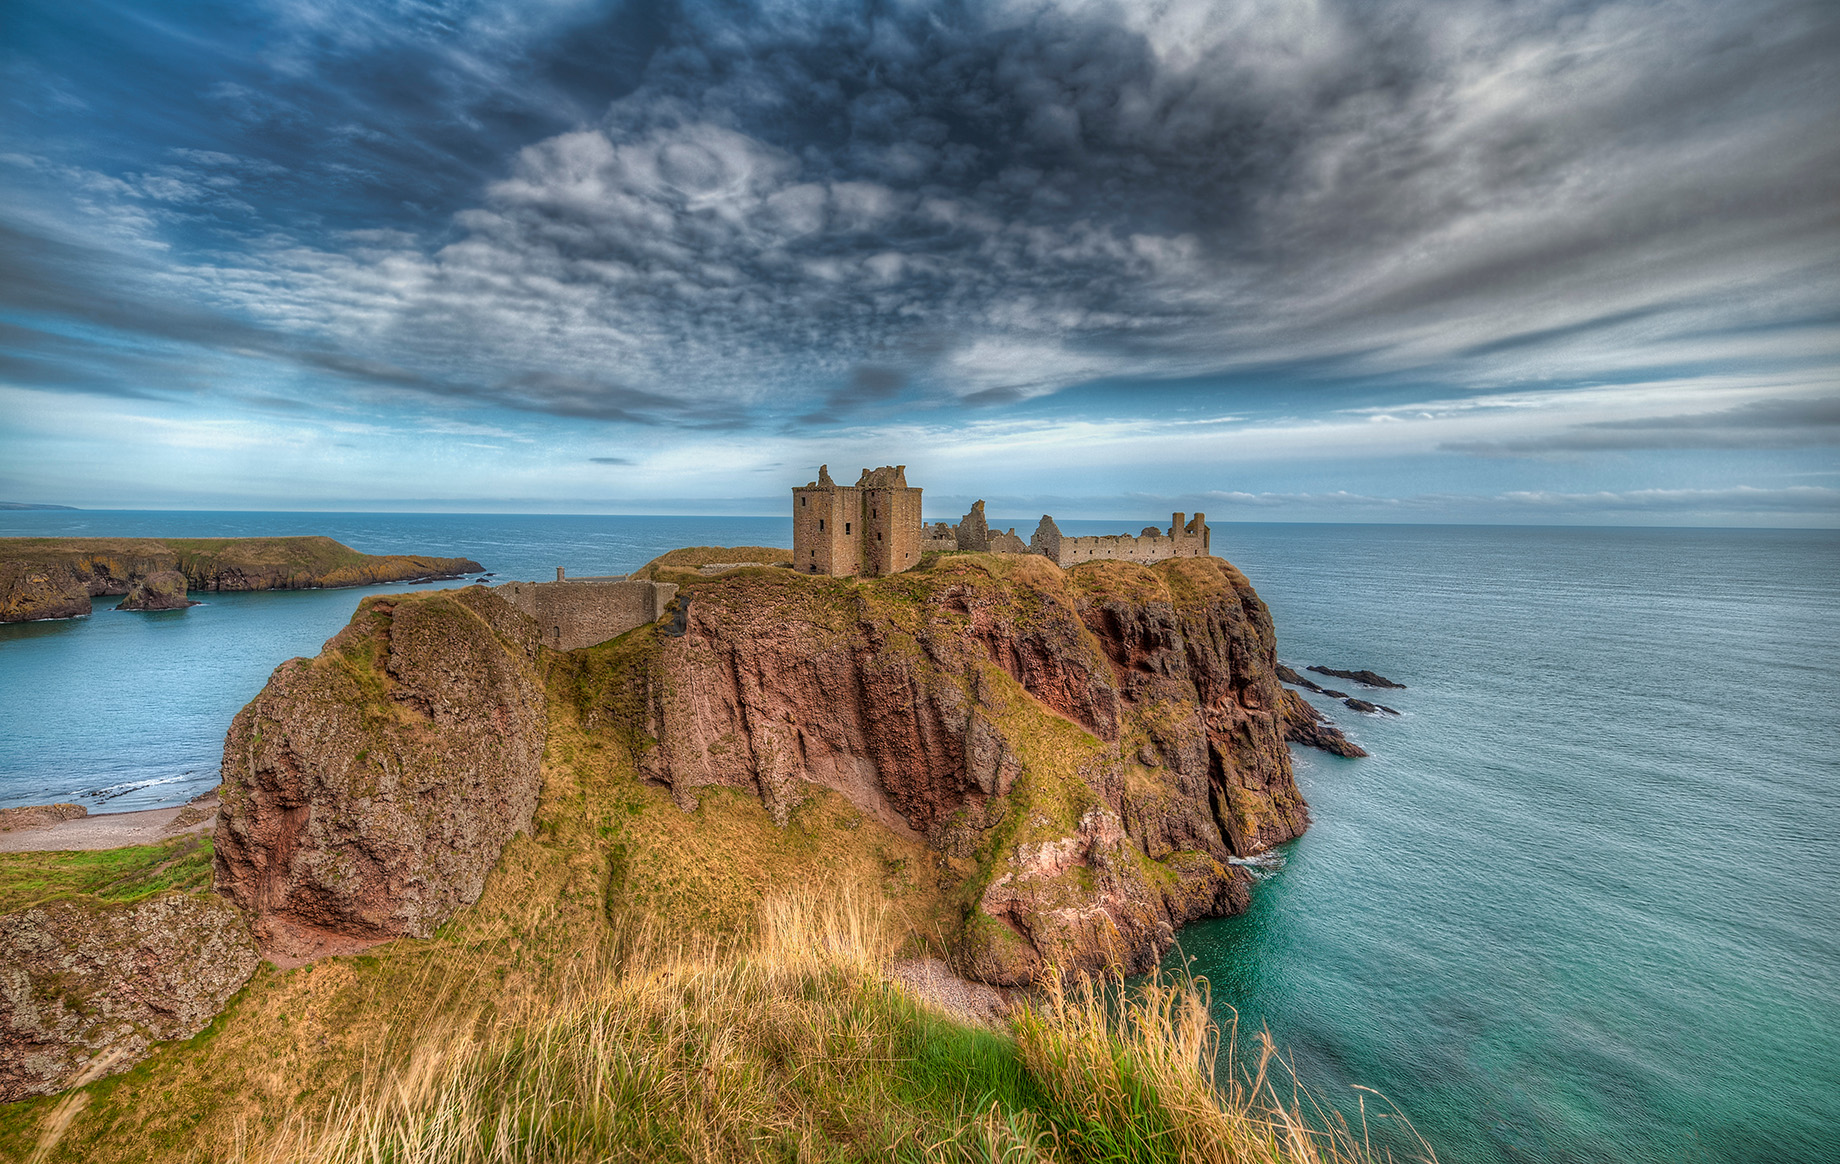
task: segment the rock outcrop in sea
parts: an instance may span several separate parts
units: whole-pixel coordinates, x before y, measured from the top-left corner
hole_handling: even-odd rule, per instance
[[[151,611],[182,609],[198,604],[187,597],[188,581],[185,575],[175,570],[161,570],[131,579],[127,595],[116,608],[120,610]]]
[[[1284,712],[1285,734],[1287,740],[1349,758],[1367,757],[1368,752],[1348,739],[1342,731],[1312,706],[1296,691],[1284,690]]]
[[[1330,668],[1316,665],[1312,665],[1305,669],[1318,673],[1351,680],[1367,687],[1380,688],[1405,689],[1405,685],[1393,681],[1370,670],[1350,670]]]

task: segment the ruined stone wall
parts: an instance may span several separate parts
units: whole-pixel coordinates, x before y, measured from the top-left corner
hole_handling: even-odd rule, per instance
[[[1063,537],[1060,542],[1060,555],[1057,562],[1064,567],[1086,561],[1105,560],[1127,561],[1148,564],[1177,556],[1174,541],[1166,536],[1101,535],[1103,536]]]
[[[1064,568],[1086,561],[1116,560],[1148,564],[1176,557],[1200,557],[1209,555],[1211,538],[1203,514],[1199,513],[1185,523],[1183,513],[1173,513],[1169,532],[1165,534],[1150,526],[1137,536],[1113,535],[1070,537],[1062,535],[1050,516],[1045,516],[1031,540],[1030,549],[1051,558]]]
[[[951,527],[946,522],[939,522],[923,528],[920,537],[920,552],[956,552],[959,548],[958,540]]]
[[[1205,557],[1211,554],[1211,536],[1203,513],[1198,512],[1184,525],[1182,512],[1173,513],[1170,535],[1175,544],[1174,557]]]
[[[494,588],[494,592],[537,621],[543,645],[562,651],[598,644],[658,619],[677,591],[676,584],[637,580],[600,580],[579,579],[550,582],[510,582]]]

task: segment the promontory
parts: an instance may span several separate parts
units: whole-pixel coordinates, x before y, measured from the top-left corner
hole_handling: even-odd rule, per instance
[[[449,579],[483,571],[481,564],[458,557],[364,554],[324,536],[233,538],[0,538],[0,623],[79,617],[91,613],[93,597],[124,595],[123,609],[159,610],[189,606],[188,591],[242,591],[346,587],[392,582]]]

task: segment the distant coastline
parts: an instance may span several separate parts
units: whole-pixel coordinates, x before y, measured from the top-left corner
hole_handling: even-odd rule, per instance
[[[11,511],[77,511],[77,507],[62,505],[0,501],[0,510]]]

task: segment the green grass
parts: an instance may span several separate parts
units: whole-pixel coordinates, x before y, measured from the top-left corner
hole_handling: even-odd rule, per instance
[[[191,833],[159,844],[93,851],[0,853],[0,913],[12,912],[47,902],[87,896],[110,902],[130,902],[167,890],[202,891],[210,886],[213,854],[210,837]]]

